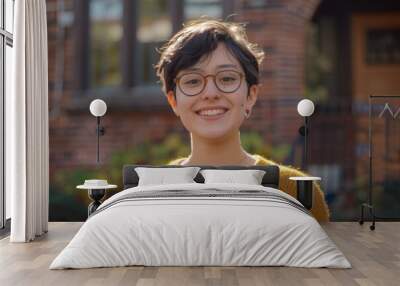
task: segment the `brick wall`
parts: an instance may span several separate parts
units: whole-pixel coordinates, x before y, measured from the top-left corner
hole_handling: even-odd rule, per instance
[[[258,103],[253,111],[251,119],[245,122],[242,130],[253,130],[261,133],[266,141],[273,143],[289,143],[293,141],[302,122],[296,111],[297,102],[303,97],[304,83],[304,57],[305,25],[312,15],[320,0],[273,0],[256,9],[246,6],[244,1],[235,1],[235,20],[248,23],[248,35],[250,40],[259,43],[267,54],[261,73],[262,88]],[[47,0],[48,18],[49,86],[50,136],[50,162],[51,174],[61,168],[73,168],[77,166],[94,166],[96,158],[95,118],[90,115],[88,108],[73,110],[65,108],[75,92],[73,80],[74,76],[75,41],[73,26],[69,20],[74,11],[74,0],[64,0],[64,13],[62,19],[66,26],[63,30],[58,27],[61,15],[58,11],[57,0]],[[149,114],[148,110],[110,109],[103,121],[107,134],[101,138],[101,156],[105,161],[114,150],[132,145],[146,139],[159,140],[171,132],[186,133],[179,120],[167,106]],[[60,70],[62,62],[65,69]]]
[[[275,144],[292,142],[297,135],[297,131],[303,120],[297,114],[297,103],[304,95],[304,60],[305,26],[311,17],[320,0],[307,1],[303,0],[297,1],[268,1],[264,8],[242,10],[238,18],[239,21],[248,22],[248,35],[250,39],[255,41],[261,45],[266,53],[266,58],[262,67],[262,87],[260,97],[253,114],[256,114],[248,127],[262,125],[262,131],[266,140]]]

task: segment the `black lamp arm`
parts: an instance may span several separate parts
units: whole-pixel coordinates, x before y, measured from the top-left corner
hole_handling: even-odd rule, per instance
[[[300,127],[298,131],[301,136],[304,137],[304,148],[303,152],[302,169],[305,170],[307,166],[308,162],[308,149],[307,145],[308,137],[310,132],[309,125],[309,116],[305,116],[304,119],[304,125]]]
[[[100,116],[98,116],[97,119],[96,136],[97,134],[97,162],[98,164],[100,160],[99,159],[99,151],[100,147],[99,142],[99,137],[104,135],[105,133],[105,128],[102,126],[100,126]]]

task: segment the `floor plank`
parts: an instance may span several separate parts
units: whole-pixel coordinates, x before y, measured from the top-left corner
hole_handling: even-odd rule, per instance
[[[141,266],[76,270],[62,270],[52,271],[48,269],[51,262],[66,245],[80,228],[83,223],[59,222],[49,223],[49,232],[43,236],[30,243],[9,243],[9,237],[0,240],[0,285],[68,285],[125,285],[148,286],[178,286],[183,285],[208,286],[223,285],[236,286],[293,285],[377,285],[398,285],[397,277],[400,272],[400,222],[379,222],[375,231],[369,231],[369,224],[361,226],[354,222],[336,222],[323,225],[326,232],[344,253],[352,264],[353,269],[316,269],[281,267],[145,267]]]

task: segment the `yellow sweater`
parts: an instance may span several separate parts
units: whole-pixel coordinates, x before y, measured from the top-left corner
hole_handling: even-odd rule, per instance
[[[289,177],[294,176],[309,176],[298,169],[289,166],[281,165],[271,160],[269,160],[257,154],[252,155],[256,160],[256,165],[278,165],[280,169],[279,189],[287,193],[296,198],[297,194],[297,186],[295,181],[289,180]],[[324,195],[318,183],[314,183],[314,195],[313,206],[311,212],[316,219],[320,222],[325,222],[329,221],[329,210],[324,198]],[[167,165],[181,165],[181,162],[187,158],[182,157],[171,161]]]

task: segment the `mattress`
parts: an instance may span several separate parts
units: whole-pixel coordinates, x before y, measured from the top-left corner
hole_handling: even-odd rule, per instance
[[[276,266],[350,268],[350,263],[309,212],[296,199],[277,189],[258,185],[232,184],[210,184],[188,183],[182,184],[139,186],[122,191],[103,202],[81,227],[71,241],[51,263],[50,269],[113,267],[137,265],[152,266]]]

